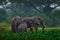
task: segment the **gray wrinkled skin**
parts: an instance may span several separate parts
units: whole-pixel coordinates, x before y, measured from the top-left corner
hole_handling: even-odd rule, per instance
[[[18,30],[18,26],[20,25],[21,21],[20,17],[18,16],[16,16],[12,18],[11,23],[11,28],[12,32],[17,32]]]
[[[30,28],[30,31],[33,31],[33,19],[32,21],[33,17],[25,17],[21,19],[26,22],[27,26],[27,28]]]
[[[14,32],[24,32],[28,29],[26,28],[30,28],[30,31],[33,31],[33,26],[37,32],[38,29],[38,26],[41,25],[42,26],[42,30],[44,30],[45,26],[45,24],[43,18],[39,17],[23,17],[15,16],[17,17],[13,17],[11,23],[13,33]]]
[[[27,24],[28,28],[30,28],[30,31],[33,31],[33,26],[37,32],[38,29],[38,26],[41,25],[42,26],[42,30],[44,30],[45,26],[44,20],[40,17],[25,17],[21,19],[24,20]]]
[[[26,32],[27,30],[27,26],[26,22],[22,21],[20,25],[18,27],[18,32]]]
[[[34,22],[33,25],[36,31],[38,30],[38,26],[41,25],[42,26],[42,30],[44,30],[45,26],[45,24],[43,18],[39,17],[35,17],[33,18]]]

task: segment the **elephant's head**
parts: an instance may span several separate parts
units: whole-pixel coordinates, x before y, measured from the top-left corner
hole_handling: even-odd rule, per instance
[[[11,27],[13,32],[17,32],[18,29],[17,29],[21,22],[21,20],[20,16],[16,16],[12,18],[11,23]]]

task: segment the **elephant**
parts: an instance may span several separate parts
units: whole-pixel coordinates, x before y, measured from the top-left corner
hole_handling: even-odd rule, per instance
[[[11,28],[12,32],[18,32],[18,26],[20,25],[21,21],[21,17],[20,16],[16,16],[12,18],[11,23]]]
[[[23,17],[15,16],[17,17],[13,17],[11,23],[12,27],[12,31],[15,32],[20,32],[25,31],[27,30],[25,29],[30,28],[30,31],[33,31],[33,26],[37,32],[38,29],[38,26],[41,25],[42,25],[42,30],[44,30],[45,26],[45,24],[43,18],[39,17]],[[27,28],[26,28],[26,27],[27,27]]]
[[[33,17],[25,17],[21,19],[25,22],[26,22],[27,26],[27,28],[30,28],[30,31],[33,31],[33,19],[32,21]]]
[[[42,26],[42,30],[44,30],[45,26],[44,19],[41,17],[34,17],[33,20],[33,25],[36,31],[38,30],[38,26],[42,25],[40,26]]]
[[[25,18],[21,18],[27,23],[28,28],[30,28],[30,31],[33,31],[33,26],[37,32],[38,29],[38,26],[41,25],[42,25],[42,30],[44,30],[45,26],[45,24],[43,18],[39,17],[23,17]]]
[[[26,32],[27,30],[27,25],[25,21],[22,21],[20,25],[18,27],[18,32]]]

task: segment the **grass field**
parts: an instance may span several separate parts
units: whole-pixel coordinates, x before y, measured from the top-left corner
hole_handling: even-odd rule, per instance
[[[1,27],[0,30],[1,28],[0,33],[0,40],[60,40],[60,27],[46,27],[44,31],[43,32],[41,26],[40,28],[39,26],[38,31],[29,32],[31,31],[26,32],[16,33],[11,32],[11,25],[9,23],[8,25],[5,23],[1,23],[0,26]],[[4,29],[1,29],[2,28]],[[29,30],[29,29],[28,28],[28,30]]]
[[[0,40],[60,40],[60,29],[53,29],[51,30],[43,30],[45,31],[40,30],[31,32],[30,31],[26,32],[16,33],[10,32],[12,31],[2,30],[0,32]]]
[[[0,27],[5,29],[6,30],[11,30],[11,24],[5,23],[0,23]],[[60,27],[45,27],[45,30],[49,30],[56,29],[60,29]],[[39,27],[38,30],[42,30],[42,27]]]

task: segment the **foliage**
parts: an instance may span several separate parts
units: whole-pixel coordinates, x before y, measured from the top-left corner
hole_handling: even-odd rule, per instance
[[[51,16],[55,25],[56,26],[60,26],[60,10],[54,9],[56,10],[52,10],[54,11],[50,14],[53,16]]]
[[[0,9],[0,21],[1,23],[4,19],[5,22],[7,15],[5,9],[1,8]]]
[[[60,5],[60,0],[56,1],[58,0],[9,0],[13,3],[14,2],[15,4],[15,2],[19,4],[23,3],[23,5],[29,5],[29,7],[31,7],[41,13],[42,10],[45,14],[46,13],[49,13],[50,14],[52,10],[56,8],[58,6],[60,6],[59,3]],[[58,5],[53,8],[50,7],[53,3],[54,5],[56,4]],[[41,10],[40,10],[35,7],[39,7]],[[43,5],[43,6],[42,7],[42,5]],[[44,6],[46,7],[43,7]],[[41,9],[41,8],[42,8],[43,9]]]

